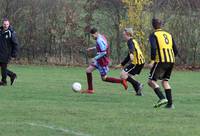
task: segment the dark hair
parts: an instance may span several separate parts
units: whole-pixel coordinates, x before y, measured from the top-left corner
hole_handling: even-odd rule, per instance
[[[162,24],[162,21],[156,18],[153,18],[152,21],[152,25],[154,29],[156,29],[161,28]]]
[[[7,17],[3,17],[2,20],[2,24],[6,21],[10,22],[8,18]]]
[[[2,22],[6,21],[10,21],[9,20],[7,17],[3,17]]]
[[[95,34],[98,30],[96,28],[92,28],[90,31],[91,34]]]

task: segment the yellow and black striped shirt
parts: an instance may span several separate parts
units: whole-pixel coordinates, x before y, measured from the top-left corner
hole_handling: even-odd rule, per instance
[[[129,39],[127,43],[129,50],[129,52],[127,56],[123,61],[123,62],[120,64],[124,66],[130,59],[130,56],[129,56],[131,52],[134,56],[134,58],[131,63],[135,65],[137,64],[140,65],[145,63],[145,59],[142,52],[140,47],[137,41],[131,38],[132,39]]]
[[[175,61],[175,56],[176,56],[178,52],[174,41],[171,35],[167,32],[161,29],[157,29],[156,31],[151,34],[149,40],[150,38],[151,48],[151,59],[155,61],[156,62],[161,62],[174,63]]]
[[[145,59],[142,52],[140,47],[137,41],[133,39],[132,42],[133,40],[134,46],[134,51],[133,52],[134,58],[132,62],[132,64],[144,64],[145,63]]]

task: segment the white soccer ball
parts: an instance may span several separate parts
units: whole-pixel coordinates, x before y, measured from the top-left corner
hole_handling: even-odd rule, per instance
[[[72,90],[75,92],[80,92],[82,87],[81,88],[81,84],[78,82],[74,82],[72,85]]]

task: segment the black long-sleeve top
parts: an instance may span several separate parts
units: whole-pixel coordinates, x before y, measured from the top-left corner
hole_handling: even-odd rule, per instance
[[[135,48],[135,46],[133,42],[133,39],[132,38],[127,41],[128,50],[129,48],[128,55],[127,54],[126,58],[124,58],[124,59],[121,63],[122,66],[126,65],[130,60],[130,53],[133,53]]]

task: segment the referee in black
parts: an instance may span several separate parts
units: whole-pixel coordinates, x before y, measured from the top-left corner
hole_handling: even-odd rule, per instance
[[[18,50],[18,46],[19,46],[16,36],[16,33],[10,25],[10,23],[8,19],[6,18],[4,18],[2,22],[3,25],[0,28],[0,60],[1,74],[2,78],[0,82],[0,86],[4,86],[7,85],[7,81],[6,79],[8,75],[10,77],[11,85],[12,85],[15,80],[17,76],[15,73],[7,69],[7,66],[11,58],[16,58]]]
[[[175,57],[178,53],[174,40],[171,34],[161,29],[162,23],[162,21],[158,19],[154,18],[152,20],[152,25],[155,31],[150,35],[149,39],[151,47],[151,61],[149,65],[151,68],[148,84],[154,91],[157,96],[158,96],[159,100],[154,106],[156,108],[162,106],[160,105],[165,105],[165,108],[173,109],[174,107],[172,99],[172,91],[171,86],[170,86],[168,81],[170,78],[171,74],[175,61]],[[162,81],[162,85],[164,89],[166,95],[166,99],[162,92],[159,85],[157,84],[157,80],[161,80]]]

